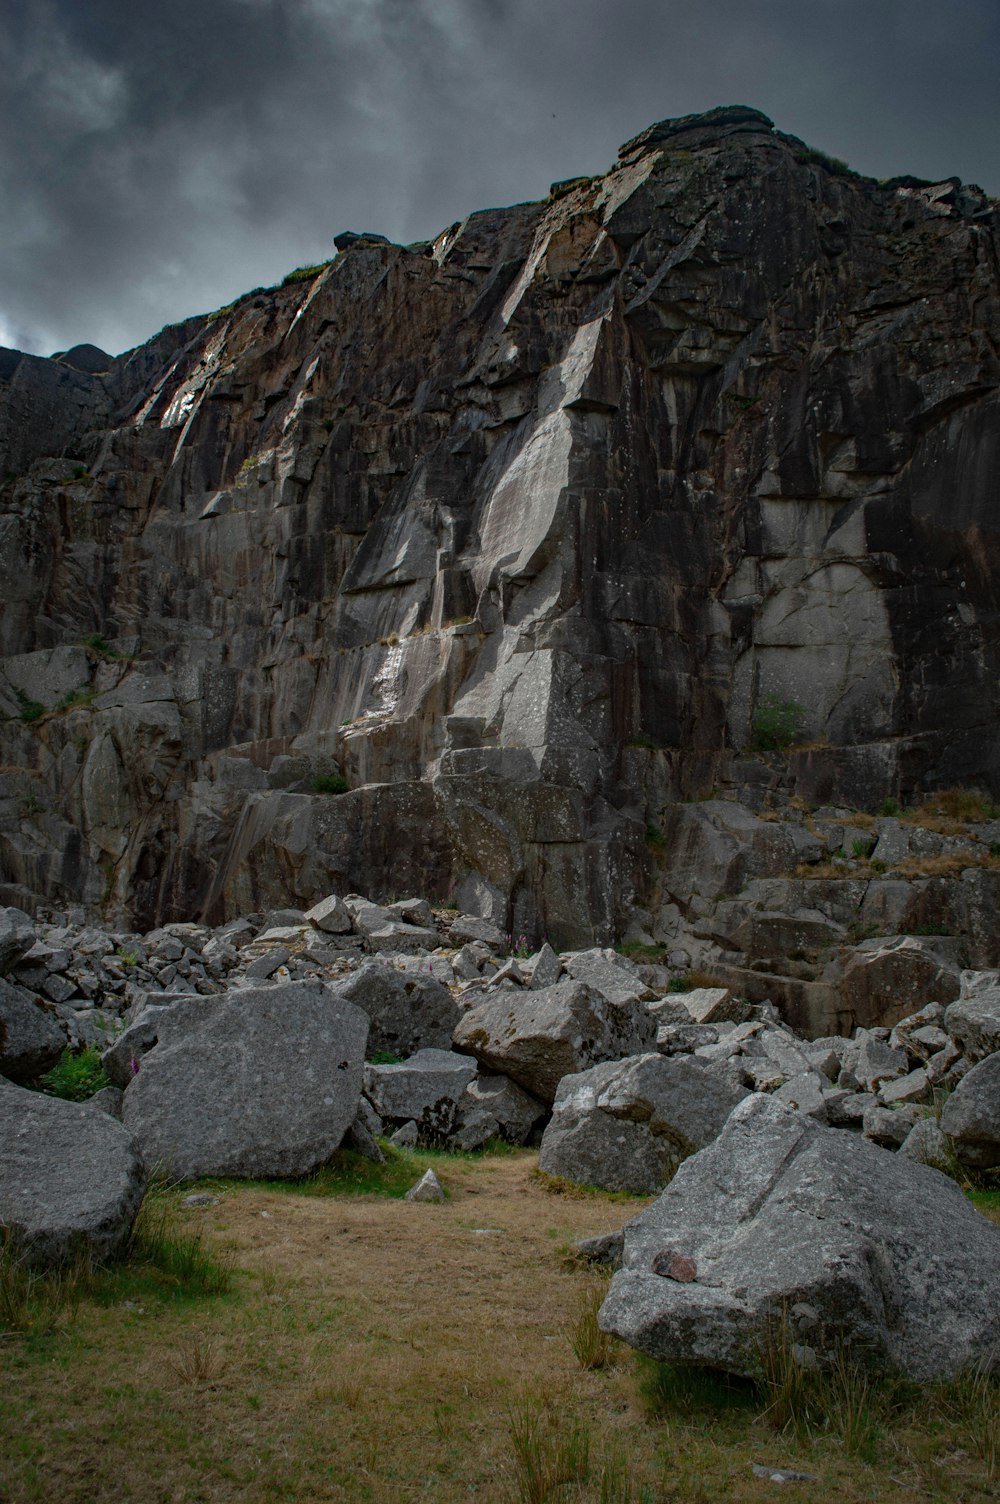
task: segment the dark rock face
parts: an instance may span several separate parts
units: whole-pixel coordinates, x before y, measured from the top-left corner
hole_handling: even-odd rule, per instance
[[[761,703],[800,701],[816,748],[793,759],[794,784],[809,802],[872,803],[970,779],[1000,791],[997,503],[1000,311],[996,206],[974,188],[909,180],[883,185],[835,169],[746,107],[651,126],[604,176],[556,185],[548,202],[475,213],[427,247],[405,248],[356,235],[314,279],[251,294],[217,315],[175,326],[101,372],[4,352],[0,364],[0,549],[1,900],[74,900],[140,920],[313,901],[318,892],[475,890],[511,932],[576,944],[613,939],[647,880],[646,819],[736,776]],[[351,792],[316,793],[339,773]]]

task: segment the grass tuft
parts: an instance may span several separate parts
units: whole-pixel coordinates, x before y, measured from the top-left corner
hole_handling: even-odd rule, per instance
[[[563,1429],[544,1408],[543,1404],[526,1396],[519,1405],[508,1410],[508,1420],[513,1458],[516,1495],[521,1504],[545,1504],[566,1486],[586,1483],[590,1473],[590,1438],[588,1429],[579,1421]]]
[[[614,1339],[599,1327],[598,1314],[606,1292],[606,1283],[602,1282],[598,1287],[584,1292],[579,1313],[571,1333],[571,1347],[581,1367],[588,1370],[598,1370],[607,1367],[611,1361]]]

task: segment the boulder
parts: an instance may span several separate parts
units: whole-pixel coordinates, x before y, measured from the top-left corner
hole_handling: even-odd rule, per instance
[[[1000,976],[996,973],[966,973],[963,974],[961,996],[949,1006],[945,1015],[944,1026],[948,1033],[960,1046],[967,1058],[978,1061],[1000,1050]]]
[[[694,988],[679,997],[690,1019],[697,1024],[706,1024],[727,1021],[742,1022],[748,1015],[749,1010],[744,1002],[734,996],[728,987]]]
[[[0,979],[0,1076],[19,1082],[29,1081],[43,1074],[56,1063],[67,1045],[67,1035],[51,1014],[43,1009],[32,994],[23,988]]]
[[[444,1202],[445,1194],[435,1173],[432,1169],[428,1169],[420,1180],[406,1192],[405,1200],[413,1202]]]
[[[394,951],[409,953],[431,950],[439,944],[439,938],[436,931],[406,922],[390,909],[362,900],[349,898],[344,901],[353,916],[354,929],[363,937],[370,949],[377,952]]]
[[[505,1076],[488,1073],[479,1073],[470,1081],[465,1090],[463,1104],[468,1103],[491,1114],[497,1122],[500,1134],[511,1143],[522,1145],[527,1143],[535,1126],[546,1113],[546,1106]]]
[[[101,1057],[101,1064],[112,1085],[122,1090],[128,1087],[140,1068],[142,1057],[153,1048],[159,1038],[159,1021],[169,1010],[168,1006],[147,1005],[139,1014],[118,1036],[112,1045],[104,1051]]]
[[[974,1168],[985,1169],[1000,1166],[1000,1051],[986,1057],[965,1074],[945,1103],[941,1118],[941,1129],[952,1141],[957,1158],[964,1164]]]
[[[352,932],[353,924],[350,912],[339,896],[330,895],[319,902],[305,913],[305,919],[316,928],[325,933],[334,934],[347,934]]]
[[[0,974],[8,973],[31,950],[35,942],[35,929],[29,916],[21,910],[13,907],[0,907]]]
[[[932,1002],[947,1004],[959,995],[960,985],[958,968],[953,962],[938,952],[933,943],[911,936],[867,940],[856,947],[844,966],[840,986],[844,1006],[859,1027],[890,1026]]]
[[[578,982],[564,981],[542,990],[503,994],[471,1008],[459,1022],[452,1038],[457,1049],[471,1053],[485,1068],[505,1074],[544,1103],[553,1103],[561,1077],[576,1073],[602,1061],[639,1053],[655,1044],[656,1024],[641,1006],[616,1006],[594,989]]]
[[[486,946],[493,950],[502,950],[505,945],[504,936],[496,925],[485,919],[473,915],[461,914],[452,921],[449,927],[449,937],[452,944],[459,946],[466,942],[477,942]]]
[[[450,1047],[453,1031],[463,1012],[447,989],[430,975],[415,973],[401,974],[383,961],[370,961],[335,986],[339,995],[363,1010],[369,1019],[368,1054],[387,1052],[403,1058],[425,1048],[446,1050]]]
[[[418,1051],[401,1064],[366,1065],[364,1069],[364,1090],[366,1096],[382,1119],[397,1123],[415,1121],[422,1138],[431,1142],[446,1138],[462,1124],[461,1104],[467,1087],[476,1075],[476,1064],[469,1056],[443,1049],[427,1048]]]
[[[955,1184],[939,1172],[886,1153],[854,1135],[823,1127],[762,1095],[753,1095],[736,1108],[716,1141],[684,1163],[658,1200],[626,1225],[623,1262],[600,1312],[600,1326],[660,1360],[700,1363],[750,1377],[759,1371],[760,1351],[778,1334],[784,1318],[805,1363],[832,1364],[847,1343],[853,1356],[876,1372],[897,1371],[919,1382],[951,1378],[974,1364],[1000,1368],[1000,1229],[977,1212]]]
[[[600,992],[609,1002],[620,1004],[653,1000],[653,994],[642,978],[636,965],[610,948],[594,948],[584,951],[567,953],[562,959],[566,971],[574,980],[583,982]]]
[[[546,1173],[606,1189],[645,1194],[659,1190],[670,1180],[681,1161],[714,1139],[745,1092],[726,1085],[695,1063],[650,1052],[627,1059],[599,1064],[589,1070],[564,1077],[558,1087],[551,1120],[542,1138],[539,1166]]]
[[[530,985],[536,991],[557,983],[562,973],[562,962],[551,946],[546,941],[537,953],[525,964],[530,973]]]
[[[935,1168],[949,1174],[956,1168],[956,1157],[952,1144],[937,1122],[932,1118],[923,1118],[914,1123],[897,1152],[903,1158]]]
[[[163,1164],[179,1179],[215,1174],[252,1177],[305,1175],[327,1161],[339,1146],[358,1109],[368,1022],[366,1014],[321,982],[308,981],[176,1002],[158,1019],[159,1038],[124,1094],[123,1120],[136,1137],[149,1164]]]
[[[143,1198],[146,1182],[144,1162],[132,1137],[114,1118],[88,1105],[68,1102],[0,1081],[0,1225],[11,1230],[15,1247],[23,1249],[28,1262],[39,1266],[59,1264],[73,1258],[82,1247],[101,1260],[113,1255],[127,1236]]]

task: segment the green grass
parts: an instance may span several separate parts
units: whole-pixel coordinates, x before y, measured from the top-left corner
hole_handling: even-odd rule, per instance
[[[428,1169],[435,1169],[448,1196],[446,1180],[448,1164],[475,1163],[485,1155],[512,1155],[525,1152],[501,1139],[491,1139],[482,1150],[470,1151],[424,1148],[400,1149],[384,1138],[377,1141],[385,1157],[385,1164],[376,1164],[353,1151],[343,1149],[336,1151],[331,1161],[306,1177],[283,1180],[240,1181],[238,1185],[252,1185],[262,1189],[314,1197],[373,1196],[401,1199]],[[205,1182],[220,1187],[230,1185],[227,1181]]]
[[[50,1071],[40,1078],[38,1085],[45,1094],[76,1102],[84,1102],[111,1083],[101,1064],[101,1052],[92,1046],[76,1050],[67,1049]]]
[[[232,1259],[207,1248],[198,1234],[182,1230],[175,1194],[154,1183],[144,1199],[130,1234],[114,1259],[104,1262],[96,1261],[83,1244],[61,1267],[41,1271],[28,1267],[10,1235],[0,1232],[0,1338],[22,1337],[34,1340],[73,1322],[84,1298],[101,1306],[118,1306],[127,1301],[188,1301],[227,1294],[232,1287],[235,1272]]]
[[[679,1415],[689,1419],[729,1411],[758,1411],[760,1407],[759,1388],[754,1384],[701,1365],[682,1365],[659,1361],[642,1354],[636,1354],[637,1384],[640,1401],[651,1419],[662,1419],[669,1415]]]
[[[311,281],[328,266],[330,261],[317,264],[302,266],[286,274],[281,283],[282,287],[302,281]]]

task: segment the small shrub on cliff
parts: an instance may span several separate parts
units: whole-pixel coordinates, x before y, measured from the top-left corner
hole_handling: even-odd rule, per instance
[[[44,713],[45,708],[41,703],[31,700],[22,689],[16,689],[15,693],[20,709],[22,721],[29,723],[39,719]]]
[[[348,791],[349,786],[345,777],[340,774],[327,774],[315,777],[312,781],[312,792],[319,794],[342,794]]]
[[[804,707],[796,700],[780,700],[774,695],[768,695],[759,704],[753,719],[751,745],[755,751],[778,751],[785,750],[801,739],[806,712]]]

